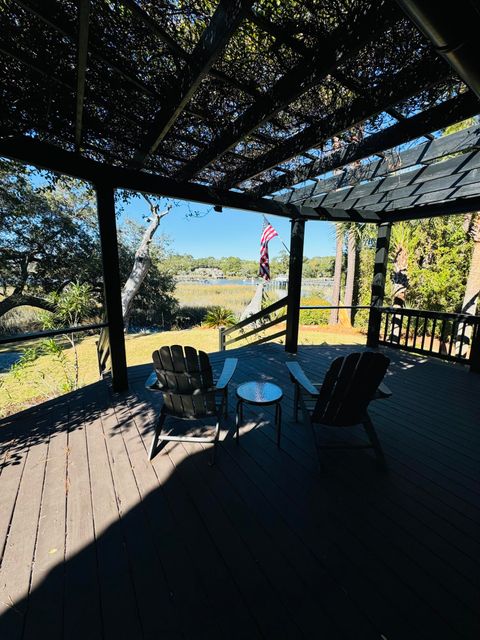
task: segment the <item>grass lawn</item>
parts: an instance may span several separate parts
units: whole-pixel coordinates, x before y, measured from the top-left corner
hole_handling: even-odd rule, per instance
[[[0,375],[0,416],[11,414],[49,398],[58,396],[66,391],[65,386],[66,378],[62,366],[50,356],[41,356],[23,372],[19,379],[10,374]],[[149,334],[143,333],[127,335],[126,340],[127,364],[132,366],[151,362],[152,352],[162,346],[174,344],[189,345],[207,352],[214,352],[218,350],[218,330],[201,327],[196,327],[192,329]],[[301,326],[299,337],[300,344],[365,344],[365,336],[357,330],[343,327]],[[98,378],[98,373],[95,341],[97,336],[89,336],[79,342],[78,349],[81,386],[95,382]],[[3,351],[21,350],[26,344],[4,346]],[[70,365],[72,361],[71,350],[66,351]]]

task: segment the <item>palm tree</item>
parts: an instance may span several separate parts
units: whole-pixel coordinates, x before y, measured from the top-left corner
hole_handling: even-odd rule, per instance
[[[465,314],[475,315],[477,306],[480,289],[480,212],[466,215],[464,226],[467,236],[473,240],[473,248],[461,312]],[[456,355],[465,358],[468,352],[468,347],[471,341],[471,335],[472,329],[471,325],[465,326],[465,323],[459,323],[457,330],[456,344],[455,347]]]
[[[342,224],[335,224],[336,244],[336,251],[334,273],[334,277],[332,299],[332,307],[339,307],[340,301],[341,285],[343,256],[344,234],[344,228]],[[332,325],[338,324],[339,316],[339,309],[332,308],[330,314],[329,324]]]
[[[396,223],[392,227],[392,232],[390,244],[392,254],[394,258],[393,268],[391,277],[393,286],[392,296],[393,300],[393,306],[401,308],[405,307],[406,303],[406,297],[409,285],[408,271],[409,261],[414,250],[415,234],[415,225],[408,222],[401,221]],[[401,320],[393,316],[391,327],[390,340],[399,344],[401,329]]]
[[[358,251],[366,239],[367,227],[366,223],[352,223],[347,225],[347,269],[345,289],[344,300],[345,307],[352,307],[354,302],[355,287],[357,272]],[[353,324],[354,315],[354,310],[351,309],[347,312],[350,324]]]

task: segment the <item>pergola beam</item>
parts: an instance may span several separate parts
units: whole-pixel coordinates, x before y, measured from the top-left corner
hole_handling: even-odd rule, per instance
[[[427,205],[410,207],[389,212],[385,212],[380,215],[383,222],[395,222],[446,216],[449,215],[456,215],[475,212],[480,210],[480,196],[466,198],[460,198],[456,200],[444,201]]]
[[[373,209],[347,208],[328,206],[299,206],[291,204],[284,204],[271,199],[261,198],[253,198],[247,194],[210,188],[193,183],[181,183],[166,177],[106,165],[27,137],[18,136],[0,140],[0,155],[56,172],[69,175],[98,184],[108,184],[117,189],[123,189],[148,193],[159,196],[189,200],[210,205],[219,205],[231,208],[297,219],[320,221],[377,223],[416,219],[471,212],[480,209],[480,196],[467,197],[421,206],[417,206],[387,211],[377,211]]]
[[[414,64],[401,72],[385,86],[380,86],[367,97],[359,97],[346,107],[338,109],[321,120],[281,143],[271,150],[265,153],[238,170],[228,173],[218,186],[225,188],[229,188],[279,165],[337,135],[359,124],[394,105],[414,95],[418,91],[419,85],[425,87],[434,85],[444,79],[449,72],[445,67],[437,66],[432,68],[431,64],[425,63],[421,65]]]
[[[90,0],[80,0],[79,7],[79,24],[78,45],[77,68],[76,112],[75,133],[75,141],[77,149],[80,147],[82,138],[82,131],[83,111],[85,91],[85,85],[88,51],[89,18],[90,10]]]
[[[458,159],[427,167],[433,162],[451,154],[465,153],[480,148],[480,126],[476,125],[467,129],[423,143],[399,153],[389,149],[382,159],[356,167],[327,179],[320,179],[315,183],[299,189],[294,189],[286,193],[275,197],[276,200],[287,203],[304,204],[311,204],[314,200],[320,203],[325,199],[334,198],[338,201],[375,193],[387,191],[397,187],[426,181],[446,175],[450,172],[455,173],[462,171],[462,164]],[[424,169],[413,172],[403,173],[397,178],[373,180],[418,165],[424,165]],[[367,180],[371,180],[368,184],[356,185]],[[338,188],[342,191],[335,195]]]
[[[82,157],[76,154],[26,136],[16,136],[0,140],[0,155],[56,172],[79,178],[97,184],[99,181],[110,184],[115,188],[143,192],[159,196],[187,200],[209,205],[219,205],[230,208],[261,213],[294,219],[299,218],[303,219],[352,222],[380,222],[381,218],[378,213],[353,209],[346,211],[336,207],[299,207],[295,205],[282,203],[266,198],[253,198],[247,194],[217,189],[193,183],[181,183],[166,177],[108,165]]]
[[[346,165],[363,159],[396,146],[401,145],[424,135],[428,132],[440,129],[475,115],[480,111],[480,105],[475,95],[471,92],[467,92],[411,117],[365,138],[361,142],[351,143],[340,149],[326,153],[312,162],[301,166],[283,176],[279,176],[251,190],[252,195],[260,197],[302,182],[315,179],[321,175],[340,168]]]
[[[253,4],[253,0],[221,0],[207,27],[206,27],[192,53],[191,58],[184,71],[182,76],[165,88],[163,98],[162,107],[155,118],[150,131],[134,158],[134,163],[141,166],[148,155],[154,153],[188,103],[191,98],[220,55],[238,27],[246,15],[246,10]]]
[[[310,60],[303,60],[286,73],[271,89],[267,94],[258,100],[244,113],[223,130],[214,140],[211,145],[190,162],[178,175],[178,180],[187,180],[251,134],[260,126],[311,88],[317,85],[339,64],[345,61],[374,38],[377,30],[384,27],[387,20],[392,14],[392,5],[384,5],[371,9],[356,20],[354,26],[341,25],[331,37],[325,40],[324,46],[313,52]]]

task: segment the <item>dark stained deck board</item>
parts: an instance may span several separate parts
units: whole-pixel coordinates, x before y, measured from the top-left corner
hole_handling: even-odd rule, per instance
[[[80,640],[86,637],[92,640],[99,640],[103,635],[97,552],[97,546],[91,542],[95,540],[95,535],[89,465],[83,407],[83,397],[88,391],[82,391],[69,403],[67,463],[67,497],[66,522],[64,628],[64,636],[72,640]]]
[[[21,639],[28,606],[28,598],[37,538],[39,514],[40,511],[49,441],[48,419],[39,419],[46,430],[45,440],[31,448],[26,459],[9,528],[0,569],[0,629],[2,636],[14,640]]]
[[[0,637],[17,638],[182,638],[381,638],[382,634],[390,640],[477,638],[479,634],[480,538],[479,457],[480,377],[460,367],[386,349],[393,362],[387,383],[393,391],[392,399],[372,404],[371,412],[390,467],[387,475],[377,472],[371,451],[332,451],[325,454],[327,476],[319,476],[312,438],[304,425],[291,422],[293,390],[283,363],[287,357],[280,345],[269,344],[211,355],[216,371],[227,354],[241,359],[233,382],[262,378],[276,382],[284,389],[282,449],[276,448],[271,409],[248,409],[239,447],[232,438],[234,394],[230,397],[230,430],[223,433],[215,468],[208,467],[209,446],[170,443],[149,464],[147,454],[159,398],[142,387],[151,366],[130,369],[131,392],[117,397],[104,381],[0,422],[0,551],[7,540],[1,571],[0,589],[18,591],[18,614],[9,607],[0,618]],[[300,347],[297,359],[313,378],[320,381],[331,359],[356,347]],[[361,431],[348,430],[339,435],[355,442],[364,440]]]
[[[369,517],[369,509],[362,502],[362,493],[355,490],[355,482],[348,484],[345,479],[349,474],[349,469],[344,469],[329,489],[329,501],[328,512],[329,516],[336,519],[335,534],[339,533],[341,524],[365,546],[373,556],[381,561],[408,586],[410,581],[409,576],[415,575],[417,586],[430,602],[430,606],[435,606],[443,596],[452,607],[452,598],[456,599],[455,587],[459,586],[464,594],[466,590],[474,591],[453,568],[449,573],[451,593],[438,588],[437,580],[433,580],[425,568],[430,551],[426,546],[422,546],[399,525],[392,525],[378,508],[374,515]],[[299,491],[305,483],[305,474],[298,479],[294,478],[293,474],[289,474],[292,465],[285,465],[286,472],[278,482],[282,482],[281,487],[292,500],[298,500]],[[264,467],[267,463],[265,457],[259,457],[259,452],[266,453],[261,447],[260,434],[257,440],[249,443],[249,453],[260,461]],[[463,621],[471,612],[461,604],[458,620]],[[443,570],[442,558],[433,563],[434,569]],[[422,566],[415,567],[415,559],[422,557]],[[318,491],[318,501],[322,500],[322,492]],[[411,554],[411,548],[422,547]],[[354,458],[350,463],[352,467],[356,462]],[[347,492],[343,491],[342,485],[346,486]],[[388,541],[386,546],[384,540]],[[471,606],[475,606],[472,601]]]
[[[64,581],[63,566],[65,554],[66,500],[67,457],[67,433],[66,429],[55,432],[55,422],[62,419],[62,412],[50,412],[50,434],[41,507],[39,518],[37,541],[30,590],[32,595],[28,601],[28,613],[23,636],[24,640],[37,640],[40,627],[44,636],[52,640],[63,636]]]
[[[240,595],[211,544],[202,542],[206,539],[204,529],[197,523],[198,517],[192,501],[182,490],[174,473],[174,467],[167,453],[175,444],[167,445],[164,456],[157,456],[153,465],[147,461],[147,446],[139,434],[136,423],[138,408],[141,407],[140,432],[145,423],[147,413],[147,421],[154,420],[156,414],[140,403],[136,396],[128,397],[127,407],[117,403],[116,412],[121,416],[129,411],[131,405],[129,424],[125,429],[127,445],[138,484],[142,489],[144,502],[158,546],[167,578],[184,632],[187,637],[244,637],[246,633],[257,638],[252,618],[247,628],[244,621],[250,617],[241,604]],[[209,621],[204,623],[205,611],[210,611]]]
[[[291,459],[286,457],[280,474],[273,469],[274,458],[267,457],[262,449],[261,434],[253,434],[245,445],[253,461],[268,474],[269,479],[275,483],[277,492],[282,491],[283,510],[291,520],[292,526],[300,526],[304,542],[313,549],[319,542],[319,532],[325,530],[327,554],[333,553],[336,560],[339,554],[345,555],[353,566],[362,558],[368,557],[368,566],[363,568],[364,576],[371,579],[380,591],[386,583],[394,587],[394,594],[390,601],[403,608],[403,615],[408,618],[417,605],[415,592],[411,592],[401,581],[397,579],[391,569],[383,562],[378,544],[371,544],[372,533],[366,536],[359,535],[357,529],[363,522],[355,520],[355,527],[351,527],[342,515],[344,498],[340,503],[341,508],[337,509],[334,501],[328,495],[327,504],[323,504],[324,517],[311,523],[301,517],[308,508],[308,503],[304,509],[303,504],[306,486],[296,483],[293,475],[288,468]],[[325,502],[325,496],[320,488],[318,494],[311,488],[307,495],[307,501],[321,504]],[[258,484],[268,488],[266,477],[258,480]],[[434,626],[429,617],[423,633]],[[348,571],[352,571],[347,562],[343,579],[348,579]],[[349,555],[352,549],[362,550],[360,554]],[[338,545],[338,540],[343,540],[343,544]],[[255,441],[253,441],[253,435],[257,436]],[[273,448],[273,440],[269,445]],[[250,468],[250,474],[255,473]],[[288,485],[288,492],[284,489]],[[348,520],[350,515],[347,511]]]
[[[91,486],[93,518],[95,533],[103,630],[104,638],[113,640],[119,637],[144,637],[137,604],[135,591],[130,570],[130,562],[125,543],[122,527],[118,526],[121,516],[117,502],[117,490],[111,468],[103,422],[94,416],[91,420],[86,418],[84,425],[86,435]],[[101,397],[96,397],[85,414],[95,413],[95,406],[107,414],[107,403],[102,401],[107,394],[103,393]],[[119,603],[121,603],[122,615],[118,615]]]

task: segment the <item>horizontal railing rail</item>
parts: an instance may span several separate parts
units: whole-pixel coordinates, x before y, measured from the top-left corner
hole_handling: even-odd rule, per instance
[[[103,329],[109,325],[106,323],[95,323],[97,324],[83,325],[59,329],[55,329],[29,333],[3,337],[0,337],[0,345],[9,344],[28,341],[36,339],[52,337],[59,335],[92,331],[98,329]]]
[[[362,306],[357,305],[351,306],[337,305],[339,306],[327,305],[300,305],[300,310],[320,310],[343,309],[370,309],[371,307],[370,305]]]
[[[465,363],[470,362],[472,354],[472,344],[477,340],[480,329],[480,317],[467,314],[423,310],[398,307],[383,307],[379,309],[381,316],[379,343],[381,345],[436,357],[446,360]]]
[[[288,305],[288,298],[284,297],[267,307],[232,326],[227,328],[220,328],[219,333],[219,350],[223,351],[229,346],[235,343],[252,338],[256,335],[261,334],[266,330],[281,323],[286,322],[286,313],[278,317],[270,318],[271,314],[275,313]],[[272,334],[262,335],[249,343],[250,345],[263,343],[286,335],[286,328]],[[228,337],[237,332],[241,333],[228,339]],[[243,330],[248,327],[247,331]]]

